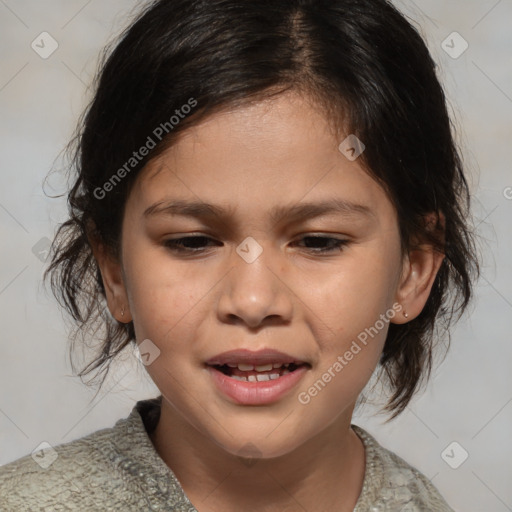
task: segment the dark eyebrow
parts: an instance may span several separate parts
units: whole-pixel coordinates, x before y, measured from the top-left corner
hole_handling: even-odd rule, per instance
[[[229,212],[225,209],[221,207],[202,202],[192,202],[181,200],[177,200],[173,201],[163,201],[153,204],[144,211],[143,216],[147,217],[159,214],[176,215],[186,216],[199,218],[218,217],[227,216]]]
[[[374,212],[367,206],[340,199],[332,199],[327,201],[304,203],[300,203],[290,206],[276,206],[270,211],[269,216],[272,221],[277,222],[285,218],[297,220],[307,218],[312,218],[330,214],[337,214],[347,216],[357,215],[370,216],[374,216]],[[199,218],[215,218],[228,217],[232,216],[233,211],[222,207],[202,202],[192,202],[181,200],[163,201],[153,204],[144,211],[143,216],[148,217],[159,214],[170,215],[178,215]]]
[[[371,217],[375,214],[368,206],[351,202],[346,200],[336,198],[319,202],[313,202],[299,203],[292,206],[278,206],[272,209],[270,213],[270,217],[275,223],[285,218],[290,218],[295,220],[313,218],[333,214],[348,216],[359,215]]]

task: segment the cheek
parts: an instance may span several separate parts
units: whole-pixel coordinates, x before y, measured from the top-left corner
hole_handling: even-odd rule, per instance
[[[341,335],[356,337],[362,330],[373,325],[392,305],[398,267],[397,259],[390,265],[391,259],[382,254],[371,257],[365,257],[362,250],[360,255],[355,255],[336,268],[332,267],[327,268],[323,274],[317,274],[314,279],[310,278],[302,284],[304,302],[318,319],[316,323],[321,333],[326,334],[320,337]]]
[[[302,405],[311,403],[318,415],[328,422],[346,405],[356,401],[358,396],[367,383],[379,362],[391,320],[396,313],[393,307],[394,288],[399,267],[398,249],[390,247],[390,251],[381,251],[375,246],[373,251],[366,249],[348,255],[338,270],[328,269],[323,277],[316,276],[316,286],[312,282],[303,290],[307,290],[308,322],[313,328],[318,347],[318,368],[313,378],[300,391],[304,394],[297,397]]]
[[[386,309],[376,301],[371,304],[365,303],[361,307],[352,305],[338,308],[332,314],[337,316],[331,323],[335,329],[324,330],[316,339],[318,346],[318,359],[315,371],[300,390],[297,399],[300,405],[310,409],[306,421],[311,421],[310,428],[315,429],[319,424],[328,425],[337,418],[339,414],[356,402],[358,397],[370,379],[378,364],[383,348],[391,320],[396,312],[391,308]]]
[[[214,279],[188,265],[171,264],[169,258],[164,256],[153,250],[145,253],[133,252],[125,263],[125,269],[128,293],[137,337],[141,339],[149,338],[161,343],[165,343],[166,338],[176,331],[183,331],[183,327],[192,324],[194,318],[202,311],[201,303],[215,284]]]

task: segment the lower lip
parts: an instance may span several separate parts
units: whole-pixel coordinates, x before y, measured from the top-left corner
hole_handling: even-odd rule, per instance
[[[266,405],[277,401],[298,384],[309,368],[306,366],[302,366],[292,372],[273,380],[258,382],[246,382],[237,380],[230,377],[208,365],[209,372],[219,390],[238,404],[249,405]]]

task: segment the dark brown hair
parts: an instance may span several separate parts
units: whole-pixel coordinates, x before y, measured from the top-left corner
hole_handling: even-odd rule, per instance
[[[430,374],[434,344],[467,307],[478,268],[472,235],[468,226],[469,194],[458,149],[454,141],[444,93],[436,74],[436,67],[419,32],[386,0],[159,0],[150,3],[120,38],[113,49],[105,51],[98,74],[93,101],[82,118],[72,148],[72,186],[68,195],[70,218],[58,230],[53,247],[51,264],[46,273],[57,299],[68,310],[78,327],[74,334],[94,334],[101,344],[95,358],[78,374],[82,377],[96,369],[105,379],[112,359],[135,338],[133,324],[121,324],[106,313],[104,286],[88,238],[95,236],[118,257],[125,202],[141,168],[172,144],[178,134],[216,112],[290,90],[300,91],[311,97],[335,124],[342,120],[347,133],[353,133],[367,145],[360,159],[369,173],[383,186],[396,208],[404,253],[418,240],[429,241],[446,255],[422,314],[404,325],[391,324],[380,363],[383,376],[387,377],[392,392],[386,409],[395,415],[403,411],[423,378]],[[107,193],[99,192],[131,159],[134,152],[146,144],[149,136],[158,139],[155,148],[130,167]],[[193,97],[197,106],[190,114],[171,121]],[[423,221],[428,213],[438,214],[435,230],[428,229]]]

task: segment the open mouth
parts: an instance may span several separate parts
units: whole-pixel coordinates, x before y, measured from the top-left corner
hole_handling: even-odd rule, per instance
[[[294,372],[300,368],[310,366],[306,363],[296,362],[290,363],[269,363],[257,365],[246,363],[229,363],[220,365],[216,364],[211,365],[214,369],[235,380],[246,382],[261,382],[279,379],[281,377]]]
[[[207,360],[205,365],[217,390],[226,398],[233,403],[240,405],[254,405],[258,406],[269,405],[283,399],[291,393],[312,367],[311,364],[292,355],[272,349],[267,348],[254,351],[239,349],[230,351],[219,354]]]

